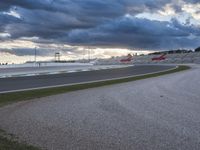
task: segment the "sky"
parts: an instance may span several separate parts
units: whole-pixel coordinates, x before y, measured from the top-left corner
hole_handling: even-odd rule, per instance
[[[56,52],[60,52],[63,59],[67,60],[74,59],[79,59],[88,58],[88,48],[92,58],[107,58],[114,56],[126,55],[129,53],[146,53],[156,51],[168,50],[181,48],[188,49],[193,49],[200,46],[200,4],[199,0],[104,0],[18,0],[1,0],[0,5],[0,62],[17,63],[34,60],[35,48],[37,49],[38,60],[51,60]]]

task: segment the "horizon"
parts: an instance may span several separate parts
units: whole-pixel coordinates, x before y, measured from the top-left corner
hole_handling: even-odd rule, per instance
[[[200,4],[198,1],[190,0],[181,0],[177,1],[171,0],[142,1],[124,0],[110,0],[106,1],[94,0],[77,1],[67,0],[47,0],[41,1],[37,0],[33,1],[22,1],[18,0],[13,2],[3,0],[0,9],[0,58],[1,62],[18,63],[22,63],[26,61],[32,61],[34,56],[34,49],[37,48],[38,60],[51,60],[56,52],[60,52],[64,60],[82,59],[87,57],[87,49],[90,49],[92,58],[109,58],[113,56],[122,56],[131,53],[150,53],[156,51],[161,51],[175,49],[194,49],[200,46],[200,12],[199,14]]]

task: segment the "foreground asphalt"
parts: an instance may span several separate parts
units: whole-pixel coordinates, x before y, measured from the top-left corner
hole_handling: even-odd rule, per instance
[[[194,66],[191,70],[149,79],[97,88],[78,91],[39,99],[25,102],[21,102],[0,108],[0,127],[8,132],[17,135],[19,139],[40,147],[51,150],[131,150],[200,150],[200,106],[200,66]]]
[[[126,67],[114,69],[99,70],[91,71],[80,72],[70,73],[66,73],[47,75],[34,76],[22,77],[0,78],[0,93],[4,93],[17,90],[25,90],[35,88],[40,88],[52,86],[58,86],[68,84],[75,84],[79,83],[95,81],[100,80],[104,80],[108,79],[124,77],[137,75],[167,70],[167,69],[174,68],[174,66],[156,65],[141,65],[143,66],[138,66]]]

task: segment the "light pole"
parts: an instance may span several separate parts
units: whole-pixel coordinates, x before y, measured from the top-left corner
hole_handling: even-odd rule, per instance
[[[37,58],[36,60],[37,54],[37,50],[35,46],[35,55],[34,60],[36,65]]]
[[[88,61],[90,62],[91,57],[90,54],[91,56],[90,52],[90,48],[88,46]]]

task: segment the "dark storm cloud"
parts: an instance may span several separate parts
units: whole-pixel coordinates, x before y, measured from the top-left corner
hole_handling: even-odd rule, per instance
[[[17,49],[19,48],[14,48],[12,49],[0,49],[1,52],[6,53],[12,54],[18,56],[33,55],[35,55],[35,49],[31,48],[23,48]]]
[[[132,0],[108,0],[104,1],[100,0],[1,0],[0,10],[7,10],[12,7],[20,7],[28,9],[38,9],[50,11],[56,11],[69,12],[74,10],[74,12],[77,10],[84,10],[88,12],[95,12],[97,13],[93,15],[101,14],[105,14],[106,10],[110,12],[110,15],[115,14],[120,12],[120,10],[113,10],[114,6],[116,9],[122,7],[126,8],[127,6],[138,7],[145,6],[151,8],[149,9],[158,8],[172,1],[170,0],[142,0],[138,1]],[[99,10],[99,12],[96,11]]]
[[[56,52],[60,52],[62,54],[67,54],[67,52],[73,52],[77,51],[77,48],[61,48],[57,49],[59,48],[45,47],[40,47],[42,48],[37,48],[36,51],[37,56],[49,56],[53,57],[54,56]],[[1,49],[0,47],[0,52],[2,53],[6,53],[18,56],[35,56],[35,48],[17,48],[5,49]]]
[[[139,13],[146,12],[156,12],[163,9],[166,4],[172,4],[170,0],[90,0],[1,0],[0,5],[0,32],[4,33],[8,33],[11,35],[10,39],[20,39],[23,37],[39,37],[39,40],[35,40],[36,43],[62,43],[76,45],[92,45],[97,47],[101,46],[110,47],[137,48],[144,49],[166,49],[166,48],[183,46],[188,47],[192,46],[191,34],[193,37],[194,44],[199,43],[199,38],[196,38],[200,35],[198,27],[192,26],[181,25],[177,20],[173,20],[170,22],[151,21],[146,19],[130,18],[125,17],[126,13],[133,16]],[[19,18],[3,13],[3,12],[13,11],[19,14],[21,18]],[[172,6],[177,12],[182,10],[178,4]],[[17,49],[21,55],[26,52],[28,55],[29,50],[25,49],[21,50]],[[199,2],[194,0],[184,0],[188,3],[194,3]]]
[[[2,1],[5,11],[5,8],[15,11],[20,14],[21,18],[21,22],[11,22],[9,23],[1,21],[3,24],[2,26],[7,29],[7,32],[11,33],[13,39],[25,36],[29,37],[34,36],[51,39],[56,37],[65,36],[68,31],[73,29],[77,29],[88,28],[96,26],[103,22],[105,22],[116,17],[123,15],[125,10],[121,3],[114,3],[114,1],[102,2],[104,1],[94,1],[88,0],[83,2],[78,0],[70,1],[40,1],[34,0],[36,1],[17,1],[17,0],[12,3],[9,1]]]
[[[51,12],[47,12],[42,10],[34,11],[36,10],[30,11],[26,9],[20,9],[20,13],[23,17],[23,21],[19,23],[15,23],[7,24],[7,30],[13,37],[14,38],[23,37],[21,36],[29,37],[36,36],[44,38],[53,38],[57,36],[65,35],[66,32],[72,29],[79,28],[87,28],[91,27],[91,23],[85,23],[78,20],[75,17],[67,15],[67,14],[55,12],[56,13]]]
[[[198,0],[184,0],[184,2],[189,3],[194,3],[192,4],[200,3],[200,1]]]
[[[100,26],[96,28],[85,30],[75,30],[70,33],[68,38],[70,43],[85,45],[89,44],[95,46],[105,46],[107,45],[111,47],[123,47],[149,49],[160,49],[174,47],[172,48],[177,48],[187,46],[191,46],[189,44],[197,44],[200,40],[190,39],[190,34],[196,36],[200,35],[200,29],[195,27],[182,25],[178,21],[174,19],[170,22],[151,21],[147,19],[131,18],[123,18],[116,20],[104,25]],[[186,44],[185,41],[189,41]]]
[[[1,14],[0,12],[0,32],[1,32],[5,31],[6,25],[14,23],[19,23],[20,21],[21,20],[17,18],[6,14]]]
[[[53,2],[50,0],[1,0],[1,2],[0,9],[3,10],[7,10],[11,8],[11,7],[15,7],[17,6],[29,9],[42,9],[51,10],[53,9],[51,5],[49,5]]]
[[[69,30],[77,29],[90,28],[94,27],[111,20],[122,16],[129,12],[134,13],[138,13],[144,11],[143,9],[147,7],[154,9],[156,6],[165,4],[164,2],[159,0],[145,0],[141,1],[123,0],[109,0],[105,1],[99,0],[53,0],[23,0],[14,0],[16,1],[8,0],[2,0],[1,3],[2,4],[0,8],[5,11],[13,10],[20,14],[21,18],[20,17],[21,22],[4,22],[2,19],[3,24],[1,30],[6,27],[7,32],[11,34],[13,38],[38,36],[39,37],[47,39],[58,39],[63,36],[66,36]]]

